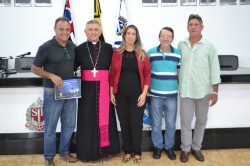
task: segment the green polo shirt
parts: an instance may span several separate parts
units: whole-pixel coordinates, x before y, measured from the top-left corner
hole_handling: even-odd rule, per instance
[[[192,48],[190,43],[189,38],[187,38],[179,42],[178,47],[182,53],[182,60],[180,70],[180,96],[183,98],[187,97],[196,99],[200,99],[211,93],[212,89],[212,85],[218,84],[221,82],[220,75],[220,67],[217,52],[214,46],[209,42],[203,38],[198,42]]]

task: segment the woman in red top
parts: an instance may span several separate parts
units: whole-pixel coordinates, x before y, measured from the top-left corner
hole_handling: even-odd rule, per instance
[[[125,163],[129,162],[131,157],[134,155],[134,162],[136,163],[140,162],[141,158],[141,145],[142,139],[143,117],[145,106],[145,102],[150,82],[150,64],[146,52],[142,49],[142,45],[138,30],[135,25],[129,25],[125,30],[122,36],[123,40],[121,46],[114,51],[112,58],[110,74],[110,97],[111,101],[116,107],[117,113],[120,123],[121,130],[123,142],[122,148],[125,154],[123,158],[123,162]]]

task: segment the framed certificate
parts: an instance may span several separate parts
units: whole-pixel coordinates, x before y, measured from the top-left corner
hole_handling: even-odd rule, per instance
[[[161,0],[161,5],[162,7],[169,6],[177,6],[177,0]]]
[[[14,5],[14,6],[19,7],[31,7],[31,0],[15,0]]]
[[[183,6],[196,6],[197,4],[197,0],[180,0],[180,5]]]
[[[250,0],[240,0],[239,3],[241,5],[250,5]]]
[[[157,7],[158,5],[158,0],[142,0],[142,6],[145,7]]]
[[[200,0],[199,5],[202,6],[215,6],[216,4],[216,0]]]
[[[220,0],[220,5],[236,5],[236,0]]]
[[[38,7],[50,7],[51,5],[51,0],[35,0],[35,6]]]
[[[11,5],[11,0],[0,0],[0,7],[10,7]]]

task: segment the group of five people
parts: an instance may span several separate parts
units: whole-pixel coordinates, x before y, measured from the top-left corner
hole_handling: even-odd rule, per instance
[[[176,160],[175,147],[175,138],[177,107],[177,97],[180,93],[181,149],[180,161],[187,162],[190,152],[200,161],[204,161],[204,157],[200,151],[207,120],[208,108],[217,102],[218,86],[220,82],[219,63],[215,47],[202,37],[203,24],[201,16],[191,14],[188,19],[187,28],[190,36],[179,42],[178,48],[174,48],[171,44],[174,38],[173,28],[165,27],[161,29],[158,36],[160,44],[147,52],[143,50],[138,28],[134,25],[128,25],[122,35],[122,45],[113,51],[112,45],[98,40],[102,32],[99,22],[92,20],[88,21],[84,30],[88,40],[76,47],[69,39],[70,35],[70,23],[64,16],[57,19],[54,27],[55,37],[40,46],[32,66],[32,72],[44,78],[43,84],[44,88],[44,120],[45,124],[44,135],[44,154],[46,166],[54,165],[53,160],[56,154],[56,129],[59,118],[61,123],[61,129],[59,151],[60,158],[68,162],[85,161],[94,161],[111,156],[120,152],[120,146],[115,113],[116,110],[120,124],[122,139],[122,149],[124,153],[123,162],[127,164],[133,156],[135,164],[140,162],[142,153],[141,147],[142,141],[143,116],[148,95],[152,111],[152,130],[151,135],[154,148],[153,159],[160,159],[163,149],[171,160]],[[63,87],[63,80],[75,78],[74,73],[80,66],[81,76],[81,87],[82,97],[78,99],[78,111],[76,117],[77,104],[75,99],[61,100],[54,100],[54,86]],[[76,118],[77,117],[76,149],[77,159],[70,154],[71,137],[75,128]],[[191,122],[195,113],[196,119],[193,138]],[[162,136],[162,116],[165,121],[165,134]]]

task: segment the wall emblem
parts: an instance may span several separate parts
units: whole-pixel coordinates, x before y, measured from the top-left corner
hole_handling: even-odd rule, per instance
[[[39,97],[36,102],[32,103],[27,109],[26,114],[26,122],[25,127],[33,131],[44,131],[44,125],[43,108],[43,102]]]

